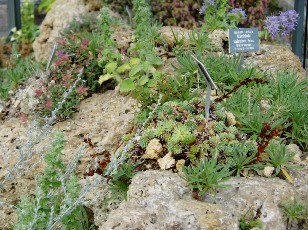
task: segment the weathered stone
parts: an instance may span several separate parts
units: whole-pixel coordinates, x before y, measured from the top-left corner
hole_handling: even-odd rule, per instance
[[[265,229],[279,230],[286,228],[281,212],[278,206],[281,201],[286,201],[295,196],[292,186],[287,182],[277,178],[266,178],[254,177],[253,179],[241,178],[233,178],[225,183],[231,186],[220,190],[215,198],[209,200],[197,201],[192,198],[192,194],[185,181],[176,174],[174,174],[169,171],[147,171],[138,174],[134,177],[128,191],[128,201],[121,204],[118,209],[111,212],[107,220],[99,229],[115,229],[119,230],[124,229],[171,229],[171,227],[178,229],[221,229],[230,230],[239,229],[239,219],[244,216],[250,211],[260,210],[261,214],[260,218]]]
[[[264,72],[268,71],[275,75],[280,71],[285,70],[291,71],[295,71],[298,75],[300,80],[306,76],[306,71],[302,67],[302,65],[298,57],[288,48],[284,46],[278,45],[260,44],[260,52],[249,53],[248,56],[244,60],[243,65],[252,65],[257,67]]]
[[[235,117],[231,112],[227,111],[225,111],[227,123],[228,126],[232,126],[236,125],[236,121]]]
[[[171,152],[170,152],[164,156],[164,157],[157,160],[159,165],[162,170],[166,170],[172,168],[175,164],[175,160],[172,156]]]
[[[98,0],[56,0],[47,14],[45,18],[40,27],[40,35],[35,41],[33,45],[33,49],[35,54],[36,61],[46,61],[48,58],[52,49],[53,44],[58,36],[60,36],[60,32],[72,21],[76,19],[79,16],[88,12],[99,10],[102,5]]]
[[[299,147],[300,146],[298,146],[295,144],[290,144],[286,146],[287,152],[288,150],[291,154],[295,154],[294,155],[291,161],[294,163],[298,164],[302,162],[301,161],[302,152]]]
[[[263,171],[263,173],[265,177],[269,177],[272,176],[273,172],[274,172],[275,168],[271,166],[266,166]]]
[[[37,144],[33,149],[45,152],[46,146],[49,146],[53,138],[53,133],[57,130],[64,132],[66,142],[63,152],[64,165],[67,165],[82,149],[83,153],[75,172],[80,176],[86,172],[88,164],[93,164],[93,160],[90,155],[96,153],[99,160],[101,159],[100,155],[104,154],[108,154],[112,155],[116,150],[123,135],[131,130],[133,125],[133,118],[136,111],[138,110],[136,101],[130,97],[117,94],[115,91],[106,91],[105,93],[99,94],[93,94],[91,98],[84,99],[78,107],[78,112],[74,114],[72,118],[55,124],[52,128],[51,134]],[[0,124],[0,147],[0,169],[0,181],[7,172],[5,168],[9,162],[12,165],[17,162],[20,148],[26,147],[26,143],[38,140],[36,136],[38,132],[35,128],[31,130],[34,139],[30,141],[30,137],[26,126],[23,126],[20,119],[13,118]],[[34,177],[42,174],[45,165],[39,157],[36,156],[30,161],[38,163],[36,167],[29,171],[25,176],[21,176],[21,181],[25,178],[32,178],[33,184],[35,183]],[[4,229],[17,219],[11,214],[7,215],[1,215],[0,220],[0,224]],[[35,186],[25,183],[18,183],[15,188],[31,194],[35,191]],[[5,192],[1,192],[1,198],[9,197],[15,204],[23,193],[13,194],[9,191]],[[91,137],[92,142],[95,146],[95,150],[85,145],[84,138]],[[4,152],[7,152],[8,160],[5,160]],[[0,207],[0,215],[4,212],[1,205]],[[5,189],[10,184],[5,183]],[[27,152],[27,149],[22,150]]]
[[[223,30],[214,30],[213,32],[209,33],[209,37],[211,40],[211,45],[213,45],[215,51],[222,51],[228,49],[228,32]]]
[[[167,45],[170,48],[174,47],[176,45],[176,38],[177,38],[178,40],[183,42],[182,46],[188,46],[189,44],[189,34],[192,32],[189,30],[181,27],[175,26],[162,26],[160,30],[162,42],[163,45]],[[174,36],[175,35],[177,37],[175,38]],[[173,32],[175,34],[173,35]]]
[[[176,168],[178,172],[181,172],[183,167],[185,164],[185,160],[183,159],[179,160],[178,160],[176,164]]]
[[[121,50],[127,50],[130,46],[131,43],[133,43],[132,37],[133,31],[128,25],[119,25],[115,28],[112,28],[113,32],[114,31],[112,35],[111,34],[111,38],[117,42],[117,48]]]
[[[160,154],[163,150],[163,148],[162,144],[161,144],[159,139],[155,138],[149,142],[149,143],[146,149],[146,153],[141,157],[144,159],[158,159]]]
[[[270,105],[268,100],[261,100],[260,103],[259,107],[260,105],[260,109],[262,113],[262,114],[266,114],[269,109],[270,109]]]

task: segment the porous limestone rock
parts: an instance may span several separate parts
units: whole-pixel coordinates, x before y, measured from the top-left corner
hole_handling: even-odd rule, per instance
[[[123,24],[119,25],[118,25],[114,28],[112,28],[113,33],[112,33],[111,37],[117,44],[117,48],[120,50],[125,50],[125,51],[129,48],[131,43],[133,43],[133,41],[132,37],[133,31],[131,27],[127,25]]]
[[[178,172],[181,172],[183,167],[185,164],[185,160],[183,159],[179,160],[178,160],[176,164],[176,168]]]
[[[236,120],[234,115],[230,112],[229,111],[225,111],[226,117],[227,122],[228,126],[232,126],[236,125]]]
[[[223,51],[223,50],[227,51],[228,47],[228,32],[223,30],[215,30],[209,33],[209,37],[211,40],[211,45],[214,46],[214,50],[217,51]]]
[[[98,11],[102,5],[99,0],[56,0],[47,14],[45,18],[40,27],[40,35],[38,36],[33,44],[33,48],[35,55],[36,61],[46,61],[50,54],[53,44],[55,41],[56,37],[60,36],[60,32],[72,21],[77,17],[88,12],[94,11]]]
[[[169,171],[154,171],[150,170],[138,174],[134,177],[128,191],[128,201],[121,203],[119,208],[111,212],[106,222],[100,226],[99,230],[110,229],[124,230],[129,229],[154,229],[158,230],[169,229],[183,229],[187,230],[212,229],[219,229],[230,230],[239,229],[239,219],[244,216],[250,211],[260,210],[261,214],[260,218],[265,229],[280,230],[286,228],[281,212],[278,206],[281,201],[286,201],[291,199],[296,195],[291,185],[287,182],[277,178],[269,178],[254,177],[253,179],[236,177],[224,183],[229,184],[227,188],[219,189],[217,196],[210,199],[206,197],[203,201],[198,201],[193,199],[191,190],[187,187],[187,183],[177,175]]]
[[[302,152],[299,147],[300,146],[298,146],[295,144],[290,144],[286,146],[287,152],[288,150],[291,154],[295,154],[294,155],[291,161],[294,163],[299,164],[301,163],[301,160]]]
[[[281,45],[267,44],[260,44],[260,51],[258,52],[247,53],[247,56],[244,58],[243,65],[252,65],[257,67],[263,72],[267,71],[275,75],[280,71],[285,70],[291,71],[295,71],[299,75],[299,79],[305,78],[306,72],[303,68],[301,63],[299,59],[290,49],[286,47]]]
[[[62,122],[59,122],[52,126],[51,134],[48,135],[46,139],[41,140],[36,137],[40,128],[27,130],[27,126],[23,125],[19,118],[12,118],[0,124],[0,181],[7,172],[5,168],[8,163],[13,166],[18,160],[18,156],[22,148],[24,155],[27,151],[27,143],[33,141],[34,143],[39,142],[33,149],[40,150],[43,154],[47,152],[46,147],[49,147],[53,137],[53,133],[57,130],[62,131],[66,141],[63,152],[64,165],[72,161],[81,150],[83,154],[79,161],[76,171],[77,175],[81,177],[86,172],[88,164],[93,164],[92,154],[96,153],[99,160],[103,157],[100,155],[108,154],[112,155],[116,150],[123,135],[130,131],[133,126],[133,117],[138,109],[136,101],[128,96],[123,96],[117,93],[113,89],[100,94],[94,94],[89,98],[82,101],[73,117]],[[24,192],[14,193],[9,189],[10,183],[6,183],[4,187],[5,191],[0,192],[0,200],[16,203],[20,199],[20,195],[27,194],[33,194],[35,190],[35,176],[41,175],[44,169],[44,163],[37,157],[33,157],[31,162],[38,163],[35,168],[31,169],[25,176],[21,175],[13,181],[19,181],[14,185],[15,189]],[[0,226],[4,229],[9,229],[9,225],[16,221],[16,216],[12,209],[0,205]],[[84,142],[84,138],[90,138],[95,147],[92,149]],[[18,183],[27,179],[33,181],[30,183]],[[32,134],[33,139],[30,138]]]
[[[265,99],[261,100],[259,105],[260,107],[260,111],[261,109],[262,114],[266,114],[267,112],[270,108],[270,104],[268,100],[263,100]]]
[[[265,177],[269,177],[272,176],[273,173],[275,169],[275,167],[270,166],[266,166],[263,171],[263,173]]]
[[[170,151],[169,153],[164,156],[164,157],[157,160],[160,167],[160,169],[165,170],[172,168],[175,164],[175,160],[172,156],[172,154]]]
[[[155,138],[151,140],[150,141],[147,147],[146,148],[146,153],[141,157],[144,159],[158,159],[160,154],[163,150],[163,148],[162,144],[161,144],[159,139]]]
[[[161,41],[163,45],[167,45],[170,48],[174,47],[176,44],[176,39],[177,37],[178,39],[178,40],[183,42],[182,46],[188,46],[189,42],[189,35],[191,32],[192,31],[181,27],[175,26],[164,26],[160,28],[159,32],[161,33],[161,37],[162,41]],[[175,34],[176,38],[174,37]]]

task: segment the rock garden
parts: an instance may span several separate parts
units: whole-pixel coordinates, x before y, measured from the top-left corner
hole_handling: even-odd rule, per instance
[[[203,229],[232,230],[265,229],[269,230],[296,229],[308,229],[308,154],[308,90],[307,74],[298,57],[291,51],[287,42],[297,24],[298,15],[294,10],[278,11],[266,17],[265,10],[276,5],[270,0],[247,1],[207,0],[203,1],[139,0],[112,1],[106,0],[44,0],[40,6],[47,14],[39,28],[30,22],[34,4],[26,0],[22,6],[23,29],[13,32],[11,37],[0,40],[0,229],[51,229],[150,230],[154,229],[195,230]],[[258,51],[229,53],[231,40],[227,29],[248,28],[258,28]]]

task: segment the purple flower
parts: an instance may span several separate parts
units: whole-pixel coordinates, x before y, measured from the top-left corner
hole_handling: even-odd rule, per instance
[[[63,57],[65,55],[62,51],[58,51],[58,57]]]
[[[298,23],[299,15],[295,10],[290,10],[281,12],[280,11],[279,18],[282,29],[282,35],[285,36],[289,35],[292,30],[294,30]]]
[[[230,14],[240,14],[242,18],[242,19],[246,19],[246,15],[245,10],[244,10],[241,8],[234,8],[230,10],[229,13]]]
[[[281,33],[282,36],[286,36],[289,35],[292,30],[295,30],[296,25],[297,27],[299,17],[298,13],[294,10],[290,10],[286,11],[280,12],[279,16],[268,16],[265,21],[265,24],[268,31],[272,38],[272,39],[279,35]]]
[[[215,0],[207,0],[207,1],[203,3],[202,7],[200,8],[199,13],[200,15],[204,14],[204,13],[206,10],[208,6],[208,4],[212,6],[216,5],[215,4]]]
[[[201,15],[204,14],[204,11],[205,13],[207,6],[205,1],[199,11],[200,16]]]
[[[208,3],[213,6],[215,5],[215,0],[208,0]]]
[[[270,35],[271,35],[272,39],[278,35],[280,31],[280,26],[279,17],[277,16],[267,16],[265,21],[265,25]]]

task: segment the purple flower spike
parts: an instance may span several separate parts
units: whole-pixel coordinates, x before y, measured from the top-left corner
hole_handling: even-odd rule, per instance
[[[272,39],[278,35],[280,31],[280,26],[279,17],[277,16],[268,16],[265,21],[265,25],[268,31],[272,38]]]
[[[206,11],[207,6],[205,2],[204,2],[202,6],[199,11],[200,16],[201,15],[205,13],[204,12]]]
[[[287,10],[289,11],[280,12],[280,13],[279,17],[282,29],[282,35],[285,36],[289,35],[292,30],[294,30],[298,23],[299,15],[295,10]]]

